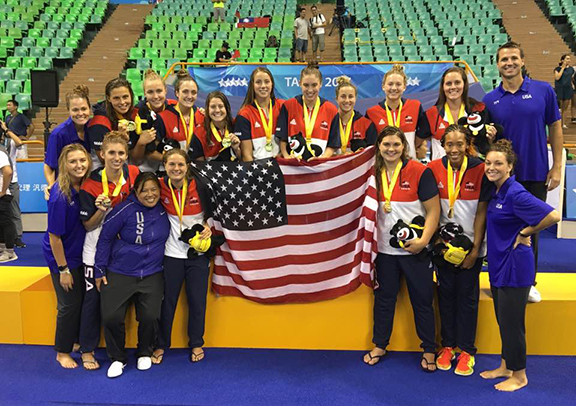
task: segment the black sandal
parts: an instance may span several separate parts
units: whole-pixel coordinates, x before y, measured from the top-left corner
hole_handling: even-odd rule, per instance
[[[386,350],[385,351],[383,354],[379,355],[373,355],[372,356],[371,351],[365,354],[364,355],[362,358],[363,361],[366,365],[373,366],[377,365],[380,362],[381,358],[388,354]],[[368,362],[365,361],[364,358],[367,354],[369,358]],[[372,363],[371,362],[372,360],[376,360],[376,362]]]
[[[420,365],[422,370],[427,373],[433,373],[437,371],[437,367],[436,362],[435,358],[431,363],[424,357],[424,354],[423,353]],[[422,363],[423,360],[426,364],[425,367]],[[432,367],[433,365],[434,369],[429,369],[431,365]],[[435,356],[433,357],[436,358],[435,354],[431,353],[432,354]]]

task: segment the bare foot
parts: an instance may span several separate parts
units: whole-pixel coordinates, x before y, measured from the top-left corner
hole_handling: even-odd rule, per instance
[[[512,392],[520,389],[527,385],[528,381],[526,377],[521,377],[513,375],[506,380],[499,383],[494,386],[498,391]]]
[[[89,370],[96,370],[100,368],[100,366],[98,362],[95,358],[93,352],[89,352],[87,353],[82,353],[81,358],[82,356],[82,362],[84,369]]]
[[[381,348],[377,347],[376,346],[373,350],[368,353],[365,354],[363,359],[365,363],[372,366],[373,365],[377,364],[380,360],[386,353],[387,351]]]
[[[75,361],[69,354],[65,353],[57,352],[57,356],[56,359],[64,369],[73,369],[78,367],[78,365]]]
[[[191,360],[193,362],[198,362],[204,359],[204,352],[202,348],[203,347],[196,347],[192,349]]]
[[[156,349],[153,353],[152,358],[151,356],[152,362],[153,364],[157,365],[161,364],[163,360],[164,350],[162,349]]]
[[[505,377],[508,378],[512,376],[512,371],[502,367],[492,370],[484,371],[480,373],[480,376],[485,379],[493,379]]]

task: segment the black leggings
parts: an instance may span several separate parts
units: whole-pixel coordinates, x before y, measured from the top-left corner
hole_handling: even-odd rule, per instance
[[[83,266],[69,270],[73,278],[73,288],[67,292],[60,285],[60,273],[51,273],[52,280],[57,298],[57,308],[58,312],[57,316],[55,340],[55,351],[63,353],[68,353],[72,352],[74,344],[78,338],[83,297],[85,288],[84,281]]]
[[[519,371],[526,368],[526,349],[525,320],[526,306],[530,287],[517,288],[511,287],[503,287],[499,288],[491,286],[496,317],[499,327],[502,344],[502,359],[505,360],[507,369],[514,371]]]
[[[16,230],[14,222],[12,216],[12,209],[11,204],[13,197],[10,195],[5,195],[0,198],[0,243],[5,243],[7,249],[13,249],[14,247],[16,236]]]

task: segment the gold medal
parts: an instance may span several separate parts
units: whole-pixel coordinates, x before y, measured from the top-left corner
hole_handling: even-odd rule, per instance
[[[122,119],[118,121],[118,124],[125,126],[126,130],[130,132],[135,131],[136,129],[136,124],[134,121],[130,121],[125,119]]]
[[[222,146],[224,149],[230,147],[231,145],[231,141],[229,137],[224,137],[222,140]]]
[[[387,200],[384,204],[384,210],[388,213],[390,213],[392,211],[392,207],[390,202],[388,201]]]
[[[265,146],[265,150],[269,152],[271,152],[273,148],[273,146],[272,142],[267,142]]]

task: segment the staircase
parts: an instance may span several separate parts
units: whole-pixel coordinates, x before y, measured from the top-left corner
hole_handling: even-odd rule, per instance
[[[317,4],[318,12],[326,18],[327,23],[327,27],[325,27],[325,49],[322,56],[322,62],[342,62],[341,53],[341,44],[340,31],[336,26],[329,37],[329,34],[332,28],[332,24],[330,24],[335,8],[335,4]],[[313,57],[312,46],[312,39],[310,38],[308,42],[308,50],[306,56],[306,61],[312,61]],[[307,19],[312,18],[312,14],[310,10],[311,4],[306,4],[305,6],[307,10],[306,15]]]
[[[549,82],[553,87],[554,83],[554,68],[558,66],[561,55],[573,53],[536,3],[532,0],[493,0],[494,4],[501,10],[503,23],[512,40],[520,44],[524,51],[526,68],[531,78]],[[570,124],[568,129],[564,129],[564,144],[576,144],[576,126]],[[571,152],[576,152],[576,148],[570,148]]]
[[[58,124],[67,119],[69,115],[66,107],[65,96],[76,84],[86,84],[90,90],[90,99],[92,103],[104,98],[105,86],[107,82],[121,73],[127,60],[127,52],[137,41],[143,30],[145,17],[151,12],[153,6],[147,5],[124,4],[118,6],[80,58],[70,70],[67,75],[62,81],[59,88],[60,100],[59,106],[51,111],[50,120]],[[35,128],[35,138],[42,140],[43,136],[44,111],[40,111],[33,120]],[[37,146],[29,145],[29,158],[43,157],[43,150]]]

